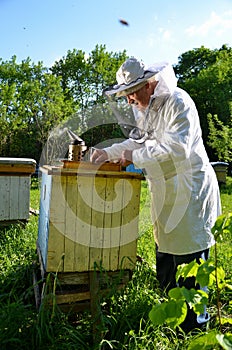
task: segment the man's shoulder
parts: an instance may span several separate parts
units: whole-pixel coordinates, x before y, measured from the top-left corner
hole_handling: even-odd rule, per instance
[[[188,105],[193,103],[193,101],[189,94],[184,90],[178,87],[177,87],[173,93],[174,94],[170,95],[169,100],[170,103],[177,103],[181,105]]]
[[[190,95],[186,92],[188,91],[183,90],[182,88],[176,87],[176,89],[175,89],[173,94],[170,96],[174,96],[176,98],[190,98]]]

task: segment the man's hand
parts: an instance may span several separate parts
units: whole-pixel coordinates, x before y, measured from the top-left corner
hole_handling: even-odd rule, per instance
[[[103,163],[108,160],[108,156],[106,152],[107,151],[105,151],[101,149],[95,149],[90,158],[90,161],[93,163]]]
[[[131,162],[132,164],[132,151],[130,150],[124,150],[121,155],[120,163],[124,166],[126,166],[130,164]]]
[[[103,163],[108,160],[108,156],[105,150],[99,149],[95,149],[90,158],[90,160],[92,163],[96,163],[98,164]],[[132,163],[132,151],[128,150],[126,150],[122,152],[120,160],[120,164],[124,166],[126,166]]]

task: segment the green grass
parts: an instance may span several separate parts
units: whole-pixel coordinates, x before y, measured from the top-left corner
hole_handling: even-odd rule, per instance
[[[227,177],[227,179],[226,184],[222,184],[220,189],[221,195],[222,209],[223,213],[227,213],[232,212],[232,199],[231,201],[232,195],[232,177]]]
[[[38,217],[32,216],[25,227],[18,225],[0,229],[0,349],[58,350],[106,349],[149,350],[157,349],[162,350],[182,349],[186,350],[190,341],[195,336],[189,335],[184,339],[178,339],[173,331],[165,327],[153,327],[147,315],[154,304],[161,301],[163,297],[158,288],[155,270],[155,254],[153,233],[149,217],[149,200],[145,181],[142,188],[141,205],[140,237],[138,243],[138,255],[142,257],[143,261],[137,263],[132,279],[122,291],[115,291],[111,297],[101,300],[102,333],[103,339],[96,344],[92,344],[92,335],[91,318],[88,312],[77,314],[71,317],[67,314],[61,313],[58,308],[48,308],[43,303],[40,309],[36,311],[32,276],[33,262],[37,259],[36,248],[36,241],[38,233]],[[232,281],[231,257],[232,251],[230,238],[228,235],[223,243],[218,244],[220,265],[225,269],[227,277],[231,285]],[[223,212],[231,212],[232,194],[232,181],[229,177],[227,184],[221,187],[221,195]],[[224,315],[231,315],[231,295],[227,290],[221,292],[222,311]],[[210,292],[210,303],[209,307],[212,314],[210,329],[217,329],[219,325],[215,324],[216,307],[215,292],[213,288]],[[31,208],[39,209],[39,191],[36,181],[33,180],[31,190]]]

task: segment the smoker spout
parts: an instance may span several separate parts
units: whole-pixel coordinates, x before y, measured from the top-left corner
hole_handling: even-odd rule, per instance
[[[76,144],[83,145],[83,146],[85,145],[85,141],[83,140],[77,135],[72,131],[71,130],[67,130],[67,132],[71,141]]]

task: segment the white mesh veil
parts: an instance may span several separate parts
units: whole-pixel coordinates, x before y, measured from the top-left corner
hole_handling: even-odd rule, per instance
[[[148,80],[154,80],[159,82],[155,89],[153,96],[155,97],[160,95],[167,94],[172,94],[174,91],[177,85],[177,79],[174,72],[173,67],[169,63],[163,62],[161,63],[156,63],[148,67],[146,67],[146,70],[153,71],[157,73],[150,79]]]

